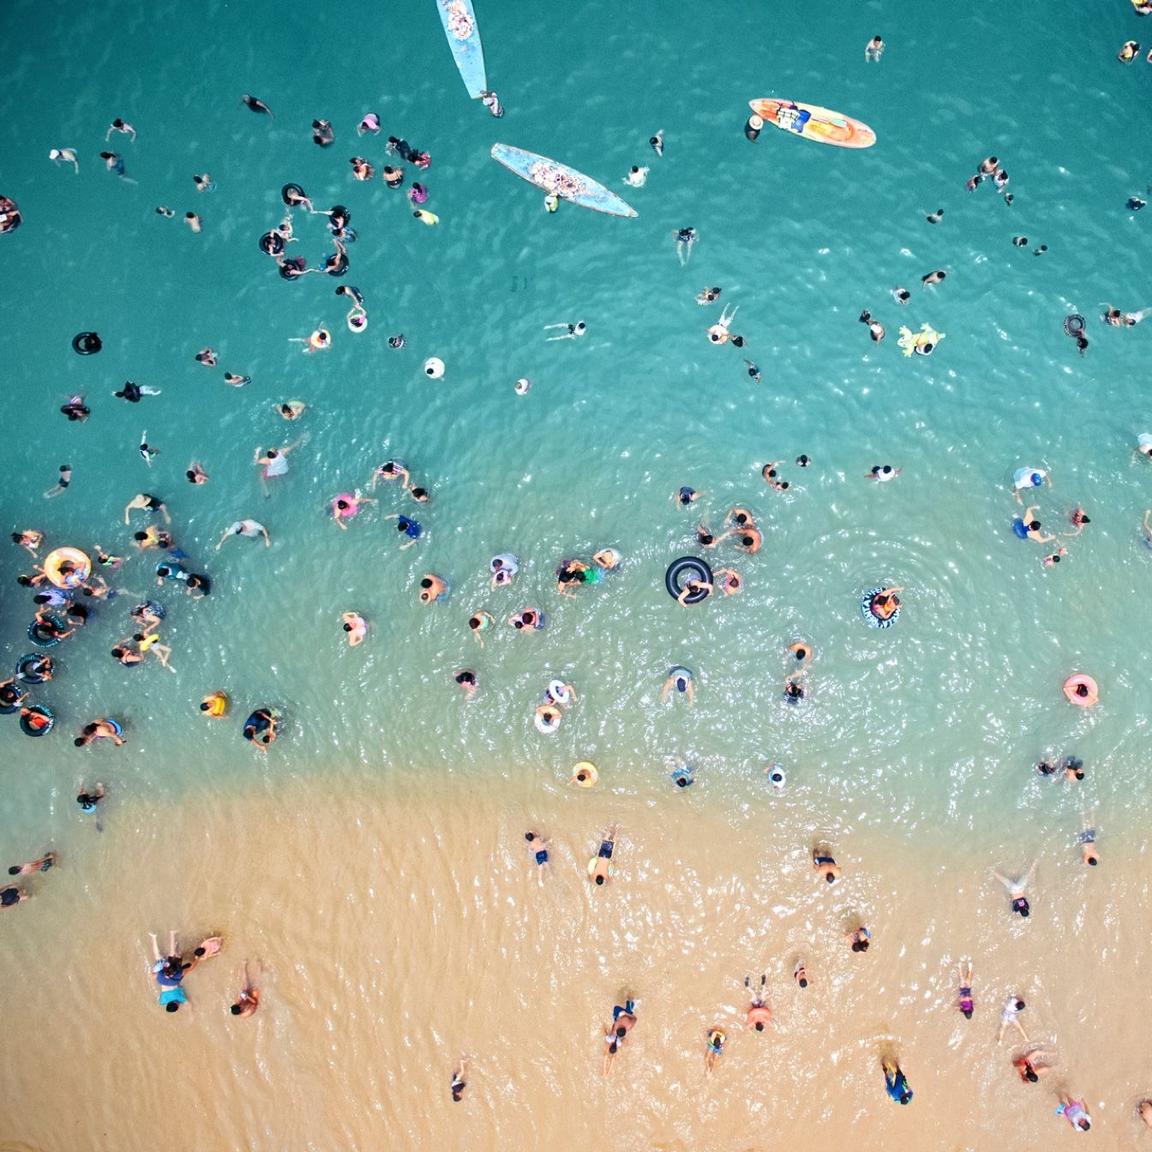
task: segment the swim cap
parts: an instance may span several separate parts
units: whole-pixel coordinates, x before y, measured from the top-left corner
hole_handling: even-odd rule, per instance
[[[1043,477],[1038,471],[1031,474],[1031,482],[1033,486],[1041,486],[1043,482]]]

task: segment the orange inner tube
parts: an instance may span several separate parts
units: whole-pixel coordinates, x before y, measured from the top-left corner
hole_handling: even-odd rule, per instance
[[[1069,702],[1080,707],[1092,707],[1098,703],[1099,697],[1097,684],[1093,678],[1084,674],[1077,674],[1067,678],[1063,685],[1063,693]]]

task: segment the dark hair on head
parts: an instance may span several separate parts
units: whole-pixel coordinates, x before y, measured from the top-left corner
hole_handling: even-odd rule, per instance
[[[75,738],[73,742],[75,747],[83,747],[87,743],[83,736]]]
[[[135,633],[132,637],[133,640],[137,642],[141,642],[145,640],[145,637],[143,633]]]
[[[230,1010],[231,1014],[239,1016],[241,1014],[242,1008],[241,1004],[236,1003],[230,1006]]]
[[[798,982],[801,988],[806,988],[808,985],[808,981],[806,977],[801,977]]]
[[[133,534],[133,538],[137,541],[142,541],[147,539],[147,533],[143,531],[138,531]]]
[[[961,1009],[962,1013],[966,1019],[971,1019],[973,1014],[973,1007],[965,1007]]]
[[[827,871],[825,874],[826,881],[830,884],[834,882],[836,878],[835,874],[831,871]]]
[[[601,885],[604,883],[604,879],[603,875],[595,875],[595,882],[597,885]]]
[[[788,481],[782,481],[780,484],[780,490],[784,490],[789,489],[790,485]]]
[[[865,942],[858,940],[853,940],[851,947],[853,952],[860,952],[864,950],[865,946]]]
[[[111,650],[111,654],[118,659],[122,657],[125,653],[123,648],[119,647],[116,647]]]
[[[175,1001],[170,1001],[165,1006],[165,1010],[171,1014],[179,1010],[179,1003]]]
[[[618,1026],[616,1030],[615,1034],[618,1038],[622,1038],[626,1036],[627,1032],[626,1028],[622,1026]]]

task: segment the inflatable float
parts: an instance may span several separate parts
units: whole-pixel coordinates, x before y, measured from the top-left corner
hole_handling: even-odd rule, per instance
[[[903,326],[899,329],[900,335],[898,344],[907,358],[914,354],[925,355],[931,355],[938,343],[944,338],[944,334],[938,332],[926,323],[921,326],[920,332],[914,334],[908,327]]]
[[[585,208],[606,214],[623,217],[637,217],[636,211],[614,193],[585,175],[550,158],[514,147],[498,143],[491,147],[492,158],[515,174],[549,194],[553,194]]]
[[[28,695],[27,689],[12,680],[0,685],[0,714],[10,714],[20,709]]]
[[[15,677],[22,682],[32,684],[40,684],[52,680],[54,671],[54,663],[51,657],[41,653],[32,653],[22,656],[17,662],[15,668]]]
[[[573,766],[571,779],[573,783],[582,788],[592,788],[598,783],[599,777],[597,766],[589,761],[581,761]]]
[[[1087,708],[1095,706],[1099,699],[1098,685],[1092,677],[1085,674],[1075,674],[1067,678],[1061,687],[1068,702],[1078,707]]]
[[[55,718],[50,709],[39,705],[32,705],[22,709],[19,723],[22,731],[30,737],[40,737],[50,732],[54,726]]]
[[[864,593],[860,603],[861,614],[867,623],[872,627],[879,629],[890,628],[899,618],[902,607],[898,604],[890,616],[883,618],[877,615],[873,609],[873,604],[876,597],[885,590],[882,586],[877,586]]]
[[[50,615],[41,620],[35,620],[29,625],[27,633],[29,640],[39,648],[49,648],[58,645],[61,639],[59,634],[67,629],[66,622],[56,615]]]
[[[685,556],[673,561],[666,572],[666,588],[670,596],[678,600],[689,580],[693,580],[711,585],[713,581],[713,573],[707,562],[697,557]],[[710,595],[710,591],[700,588],[685,598],[684,603],[690,605],[701,603]]]
[[[43,566],[44,574],[55,587],[66,590],[80,587],[87,582],[92,572],[91,559],[83,552],[73,547],[64,547],[53,550],[45,559]]]
[[[771,98],[749,100],[750,109],[765,123],[769,123],[787,132],[818,142],[844,148],[857,149],[869,148],[876,143],[875,133],[868,125],[840,113],[819,106]]]

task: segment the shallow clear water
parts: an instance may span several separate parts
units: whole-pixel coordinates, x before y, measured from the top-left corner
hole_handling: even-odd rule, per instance
[[[1012,980],[1054,963],[1053,1003],[1077,970],[1041,947],[998,954],[1007,916],[983,871],[1042,858],[1041,882],[1084,944],[1077,965],[1147,964],[1144,853],[1149,564],[1139,531],[1152,477],[1132,446],[1152,422],[1142,390],[1147,328],[1107,329],[1099,305],[1146,306],[1147,216],[1123,208],[1143,187],[1146,63],[1117,64],[1115,50],[1152,28],[1118,3],[1087,18],[1070,4],[931,13],[912,26],[895,6],[715,15],[594,3],[532,15],[495,1],[477,9],[491,79],[509,112],[498,122],[465,99],[431,2],[393,11],[353,3],[328,19],[260,3],[67,13],[16,3],[1,12],[0,192],[18,200],[26,224],[0,241],[7,322],[1,327],[4,511],[11,528],[41,527],[52,542],[132,552],[122,507],[142,489],[168,502],[178,542],[216,581],[213,597],[197,604],[162,589],[175,671],[119,669],[106,652],[125,632],[124,600],[100,607],[88,630],[59,649],[60,676],[38,696],[58,714],[58,731],[35,744],[3,724],[0,828],[13,859],[53,843],[65,862],[7,922],[46,951],[73,937],[95,940],[116,905],[116,935],[85,984],[22,1025],[66,1029],[74,1046],[151,1045],[162,1026],[141,975],[145,932],[168,918],[223,928],[242,954],[247,930],[277,970],[295,967],[300,997],[255,1021],[280,1042],[259,1058],[272,1084],[246,1140],[277,1147],[284,1083],[333,1094],[333,1115],[364,1107],[361,1084],[340,1085],[307,1051],[354,982],[361,870],[321,872],[332,916],[321,926],[284,897],[302,845],[340,834],[342,804],[253,832],[234,808],[282,787],[369,797],[388,827],[415,810],[441,837],[415,839],[402,891],[382,897],[370,935],[391,995],[425,1013],[447,976],[391,947],[442,859],[461,852],[465,891],[505,864],[524,881],[519,822],[547,815],[555,838],[580,845],[617,817],[644,843],[626,899],[656,943],[613,937],[627,955],[678,955],[713,905],[735,909],[709,936],[718,967],[751,965],[739,911],[775,864],[741,855],[760,821],[801,861],[792,911],[808,932],[803,850],[815,834],[858,852],[884,935],[915,934],[952,867],[972,871],[950,914],[968,930],[932,953],[933,972],[966,951]],[[255,242],[281,215],[285,182],[352,210],[351,273],[371,316],[365,334],[348,333],[332,279],[283,283]],[[533,957],[537,974],[504,973],[508,993],[531,1005],[542,972],[573,981],[557,943],[595,928],[557,908],[549,925],[462,901],[438,919],[427,954],[446,963],[464,953],[496,972],[505,956]],[[759,556],[718,549],[747,579],[741,597],[682,611],[663,591],[664,568],[736,504],[752,508],[765,533]],[[488,159],[495,140],[553,155],[624,193],[638,220],[542,209],[540,194]],[[778,94],[837,108],[871,123],[880,142],[859,155],[766,132],[752,145],[741,134],[749,97]],[[485,1094],[482,1145],[526,1139],[517,1092],[571,1126],[591,1123],[572,1101],[595,1059]],[[1055,531],[1078,503],[1093,521],[1054,570],[1011,534],[1010,473],[1025,463],[1051,468],[1039,515]],[[359,1030],[352,1043],[383,1048],[418,1086],[465,1048],[503,1068],[514,1038],[494,1011],[466,1040],[440,1028],[435,1046]],[[427,182],[440,227],[420,227],[402,193],[351,179],[354,152],[381,168],[390,132],[432,152]],[[900,1117],[864,1078],[859,1091],[810,1085],[797,1131],[835,1136],[862,1114],[898,1147]],[[344,533],[326,518],[326,503],[392,455],[406,460],[434,497],[422,508],[392,488]],[[1128,1097],[1151,1086],[1084,1085],[1101,1063],[1086,1019],[1059,1036],[1072,1087],[1106,1103],[1119,1141]],[[27,651],[26,554],[0,554],[0,634],[8,659]],[[1072,867],[1082,814],[1093,815],[1118,863],[1105,912]],[[853,977],[809,1024],[867,1046],[872,983]],[[571,601],[554,594],[556,562],[613,545],[624,568]],[[266,890],[241,868],[141,869],[149,836],[159,856],[278,854]],[[39,1097],[9,1134],[55,1149],[87,1129]],[[686,803],[709,835],[681,890],[662,880],[678,857],[668,807]],[[219,1094],[218,1134],[243,1130],[233,1094],[253,1065],[217,1057],[197,1091]],[[737,350],[705,339],[718,310],[694,301],[717,284],[765,378],[751,382]],[[532,728],[532,708],[554,675],[572,680],[581,698],[554,738]],[[503,617],[532,603],[550,618],[539,636],[500,627],[480,650],[465,625],[476,608]],[[902,620],[884,633],[863,626],[859,594],[881,581],[906,588]],[[266,759],[240,740],[239,723],[259,703],[284,709],[286,732]],[[784,645],[803,636],[818,653],[803,706],[783,703]],[[1047,787],[1030,768],[1041,754],[1079,753],[1090,771],[1079,788]],[[252,451],[306,436],[287,475],[262,497]],[[703,1143],[724,1129],[703,1109],[669,1128],[640,1124],[636,1138]],[[593,820],[575,817],[566,778],[585,756],[603,772]],[[69,734],[102,713],[125,721],[126,747],[74,750]],[[396,1108],[393,1131],[442,1141],[456,1117],[422,1114],[419,1096]],[[102,127],[119,114],[137,126],[138,142],[115,139],[134,185],[101,170]],[[936,1062],[934,1027],[895,1002],[887,1026]],[[598,1006],[561,1002],[551,1023],[586,1052]],[[111,787],[103,837],[73,810],[80,779]],[[1005,162],[1016,203],[963,183],[988,152]],[[928,322],[947,335],[931,359],[901,357],[896,329]],[[696,708],[659,704],[661,680],[679,662],[697,672]],[[603,960],[590,1002],[662,972]],[[1099,679],[1103,702],[1090,713],[1068,707],[1059,685],[1080,669]],[[254,904],[204,892],[224,876],[265,893],[275,909],[249,930]],[[212,551],[225,525],[246,515],[268,525],[274,547],[238,539]],[[320,218],[297,216],[298,251],[314,262],[331,249]],[[488,588],[487,558],[508,550],[523,560],[513,589]],[[115,582],[131,593],[149,591],[154,554],[131,555]],[[414,514],[428,535],[403,553],[383,512]],[[292,952],[311,932],[334,932],[330,970]],[[215,687],[234,698],[229,722],[204,722],[195,703]],[[448,603],[422,608],[416,582],[430,570],[450,580]],[[370,619],[368,643],[349,651],[337,623],[348,608]],[[1060,327],[1069,310],[1086,315],[1091,346],[1082,359]],[[1105,984],[1091,991],[1093,1011],[1117,1028],[1124,1006]],[[940,862],[908,879],[880,861],[914,858],[929,843]],[[700,768],[694,792],[676,796],[666,774],[682,758]],[[74,426],[55,411],[71,392],[85,392],[94,416]],[[333,349],[308,357],[289,341],[325,323]],[[672,231],[691,224],[701,236],[687,269],[677,263]],[[126,377],[163,390],[133,407],[111,396]],[[465,706],[450,674],[467,665],[481,678],[478,699]],[[997,1057],[989,1125],[1016,1086]],[[761,768],[770,758],[788,767],[788,791],[768,796]],[[68,341],[83,328],[101,332],[104,352],[78,358]],[[547,343],[547,323],[586,321],[584,339]],[[332,119],[338,143],[323,151],[309,140],[313,116]],[[924,1110],[962,1111],[944,1075]],[[864,66],[862,45],[879,29],[890,45],[880,65]],[[758,471],[779,458],[792,490],[771,493]],[[706,1014],[720,992],[684,984],[688,1007]],[[1055,1127],[1040,1103],[1029,1102],[1027,1140]],[[66,460],[75,480],[59,500],[40,498]],[[80,175],[46,160],[55,145],[79,150]],[[980,1117],[953,1117],[946,1132],[979,1142]],[[867,306],[889,330],[876,347],[856,317]],[[484,1000],[492,985],[460,977],[462,1003]],[[704,493],[689,513],[669,501],[681,483]],[[517,817],[471,806],[488,786]],[[285,398],[310,405],[294,425],[272,411]],[[670,1037],[695,1059],[695,1035],[664,1019]],[[357,139],[353,126],[373,109],[383,135]],[[888,486],[863,478],[886,461],[904,469]],[[620,184],[632,163],[653,169],[642,190]],[[142,430],[161,453],[149,470],[135,451]],[[244,90],[268,101],[271,121],[240,106]],[[212,475],[199,489],[182,478],[194,458]],[[430,354],[448,365],[440,382],[420,371]],[[221,354],[216,371],[192,359],[207,344]],[[218,190],[197,194],[190,176],[208,171]],[[224,385],[224,369],[253,376],[243,390]],[[190,208],[204,217],[200,236],[179,223]],[[949,273],[935,290],[918,283],[934,267]],[[663,160],[644,142],[665,128]]]

